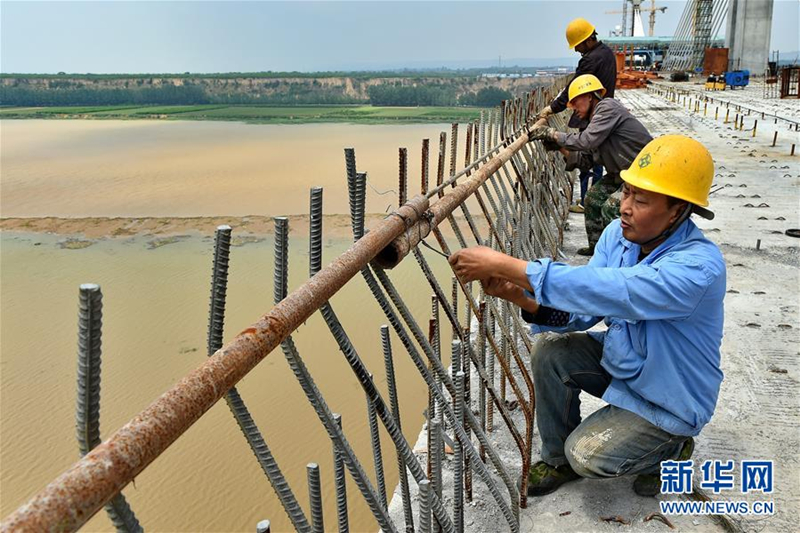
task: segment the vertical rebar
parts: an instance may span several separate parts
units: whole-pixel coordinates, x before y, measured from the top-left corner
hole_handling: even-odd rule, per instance
[[[471,369],[470,358],[467,352],[468,345],[462,345],[462,371],[464,374],[464,384],[462,398],[465,409],[471,409],[471,386],[470,382],[471,376]],[[472,471],[470,467],[470,459],[468,455],[464,454],[464,481],[465,497],[468,502],[472,502]],[[468,326],[464,331],[464,338],[466,338],[468,344],[470,337],[470,330]],[[469,427],[465,425],[465,430],[468,436],[471,440],[471,431]]]
[[[472,149],[473,127],[472,123],[468,123],[467,126],[465,146],[465,158],[464,167],[468,167],[472,160]]]
[[[432,479],[434,487],[434,491],[440,499],[442,496],[443,484],[442,480],[443,442],[442,435],[443,425],[437,420],[432,420],[431,424],[432,450],[430,452],[433,458],[432,465]]]
[[[433,391],[430,387],[428,390],[428,406],[427,411],[426,438],[428,452],[427,457],[427,474],[428,478],[431,478],[432,472],[432,457],[431,453],[432,445],[432,432],[431,423],[436,417],[436,409],[435,396]],[[428,338],[431,345],[434,346],[436,335],[436,322],[433,318],[429,320]],[[428,368],[430,369],[430,364]]]
[[[390,338],[389,329],[388,325],[382,325],[380,329],[388,389],[392,414],[396,423],[398,430],[402,431],[399,404]],[[398,452],[397,456],[405,523],[406,532],[413,533],[414,527],[409,485],[405,461],[402,455]]]
[[[431,489],[429,480],[422,480],[419,484],[419,497],[420,501],[419,510],[420,533],[431,533]]]
[[[355,206],[359,204],[355,152],[353,148],[344,148],[345,155],[346,171],[348,186],[349,202],[351,206]],[[353,229],[354,237],[356,241],[363,235],[363,222],[359,221],[357,209],[351,209],[351,225]]]
[[[447,136],[446,132],[441,132],[439,140],[439,148],[437,166],[437,181],[436,183],[437,187],[441,186],[444,180],[444,172],[445,158],[446,142]],[[444,195],[444,191],[440,190],[438,194],[440,198]]]
[[[433,336],[432,349],[434,356],[438,361],[442,361],[441,342],[441,327],[439,317],[439,302],[437,297],[434,293],[431,297],[431,306],[432,312],[431,325],[433,328]],[[443,418],[442,407],[437,399],[434,402],[436,420],[443,424]],[[434,382],[437,390],[441,392],[441,378],[434,372]]]
[[[454,443],[454,524],[456,533],[463,533],[464,529],[464,511],[463,504],[464,500],[463,483],[463,473],[464,455],[462,446],[459,440],[455,438]],[[464,380],[464,374],[461,370],[455,373],[455,385],[456,389],[455,404],[455,415],[457,423],[463,425],[464,421],[464,406],[463,402]],[[457,348],[454,343],[454,356],[457,349],[461,351],[460,344]]]
[[[776,145],[777,137],[778,133],[777,129],[774,133],[773,138],[772,145],[770,146],[775,147]]]
[[[462,348],[461,341],[457,339],[454,339],[451,344],[451,370],[450,375],[455,376],[457,372],[461,372],[462,362]],[[457,397],[452,397],[453,408],[455,412],[455,410]]]
[[[101,442],[99,426],[100,408],[101,360],[102,332],[102,293],[98,284],[81,284],[79,291],[78,371],[76,417],[76,433],[81,455],[85,455]]]
[[[215,234],[215,247],[213,263],[211,296],[209,307],[209,318],[207,338],[207,356],[213,355],[222,345],[227,284],[230,250],[231,235],[232,229],[227,225],[222,225],[217,227]]]
[[[325,533],[324,524],[321,485],[319,465],[315,463],[309,463],[307,466],[307,474],[310,508],[312,521],[311,525],[313,533]]]
[[[81,284],[79,290],[78,367],[76,414],[76,433],[81,456],[85,455],[101,443],[100,432],[100,410],[102,335],[102,292],[98,284]],[[105,507],[107,514],[118,531],[141,532],[143,529],[122,493],[117,493]]]
[[[315,187],[310,190],[309,245],[309,276],[313,276],[321,270],[322,262],[322,241],[323,219],[323,187]]]
[[[345,470],[345,468],[342,457],[334,444],[333,450],[334,462],[334,474],[337,509],[337,516],[338,532],[343,533],[349,531]],[[341,415],[337,413],[333,413],[333,418],[340,431],[342,428],[342,419]]]
[[[486,302],[483,300],[484,296],[483,290],[481,290],[481,297],[479,311],[477,318],[478,323],[477,342],[479,358],[484,368],[487,368],[486,353],[486,342],[485,338],[486,318]],[[479,406],[481,425],[483,432],[487,431],[487,408],[486,387],[482,380],[480,380],[479,397]],[[482,445],[480,447],[480,459],[485,462],[485,451]]]
[[[452,308],[455,316],[456,323],[460,324],[458,317],[458,296],[460,287],[457,279],[454,275],[451,279]],[[459,338],[458,326],[453,325],[452,339],[456,339]]]
[[[482,157],[486,152],[486,120],[485,111],[481,109],[479,124],[479,152],[476,157]]]
[[[375,470],[377,484],[382,503],[385,509],[387,506],[387,497],[384,473],[381,447],[379,430],[376,412],[374,404],[371,399],[367,396],[367,404],[368,420]],[[369,378],[372,379],[372,373]]]
[[[399,148],[399,198],[398,207],[404,205],[407,200],[407,175],[408,177],[407,168],[407,148]]]
[[[456,171],[456,167],[458,132],[459,127],[458,123],[452,123],[451,128],[450,153],[450,165],[449,176],[455,175]]]
[[[509,355],[509,344],[508,339],[505,335],[501,335],[501,352],[499,355],[504,361],[508,361]],[[508,307],[505,301],[500,300],[500,316],[499,318],[502,324],[506,327],[508,326]],[[507,377],[505,372],[501,372],[500,381],[500,393],[502,401],[506,402],[506,389]]]
[[[429,146],[430,142],[428,138],[422,140],[421,161],[421,194],[426,195],[429,187]]]
[[[490,382],[494,387],[495,381],[495,363],[493,353],[488,353],[486,359],[486,371]],[[491,313],[486,313],[487,317],[486,324],[486,333],[484,338],[493,337],[495,336],[495,316]],[[487,402],[487,413],[486,428],[487,432],[492,432],[494,428],[493,424],[494,412],[494,402]],[[486,296],[486,304],[490,303],[491,297]]]

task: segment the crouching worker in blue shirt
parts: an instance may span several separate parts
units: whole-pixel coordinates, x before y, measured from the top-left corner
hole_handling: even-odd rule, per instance
[[[719,250],[688,217],[693,213],[711,220],[714,214],[706,209],[714,164],[708,151],[697,140],[670,134],[649,142],[621,176],[624,181],[620,217],[605,228],[589,265],[574,267],[544,259],[526,262],[483,247],[463,249],[449,258],[456,274],[465,281],[480,280],[487,294],[503,298],[519,306],[533,333],[555,332],[564,334],[540,338],[531,360],[537,421],[542,441],[541,459],[528,472],[528,496],[540,496],[553,492],[564,483],[584,477],[601,478],[635,475],[634,489],[639,495],[655,496],[660,490],[660,461],[691,458],[693,439],[713,415],[723,374],[720,369],[720,348],[723,331],[723,300],[726,288],[726,266]],[[608,404],[581,421],[580,391],[602,398]],[[603,319],[608,328],[604,331],[584,332]]]

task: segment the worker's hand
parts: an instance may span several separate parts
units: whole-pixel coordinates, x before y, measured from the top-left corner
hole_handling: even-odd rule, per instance
[[[556,130],[553,128],[544,126],[540,126],[531,128],[528,132],[528,141],[539,140],[546,140],[556,142]]]
[[[522,293],[522,289],[509,281],[498,277],[491,277],[487,279],[481,280],[481,284],[486,295],[501,298],[507,300],[511,300],[518,296]]]
[[[555,151],[564,150],[557,143],[551,140],[547,139],[543,140],[543,145],[546,151]]]
[[[484,246],[476,246],[474,247],[462,249],[452,254],[449,258],[449,262],[457,276],[464,282],[488,279],[495,275],[499,261],[503,258],[504,254],[501,253]]]
[[[548,105],[540,111],[538,115],[536,117],[537,120],[545,119],[545,120],[552,115],[553,115],[553,112],[550,106]]]

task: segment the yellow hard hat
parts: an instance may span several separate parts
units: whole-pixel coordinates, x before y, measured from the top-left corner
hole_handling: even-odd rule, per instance
[[[708,197],[714,174],[714,164],[710,153],[700,142],[682,135],[664,135],[651,141],[641,150],[628,169],[621,172],[621,178],[627,183],[635,187],[680,199],[693,204],[693,212],[707,219],[714,219],[714,214],[703,207],[709,206]]]
[[[595,27],[585,19],[581,18],[576,18],[569,23],[566,30],[566,37],[569,44],[569,48],[574,48],[595,33]]]
[[[601,97],[606,94],[606,90],[597,77],[591,74],[582,74],[584,75],[577,76],[570,84],[568,92],[569,103],[576,97],[580,95],[597,91],[601,91]]]

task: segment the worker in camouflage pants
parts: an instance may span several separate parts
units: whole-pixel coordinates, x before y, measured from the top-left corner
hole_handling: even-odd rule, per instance
[[[646,128],[618,100],[604,97],[606,90],[597,78],[589,73],[574,78],[568,89],[569,105],[581,119],[590,121],[585,129],[576,133],[566,133],[557,131],[553,128],[534,124],[528,131],[528,141],[543,141],[546,149],[558,149],[565,157],[567,170],[578,169],[587,170],[601,163],[607,172],[602,179],[593,185],[586,195],[584,209],[588,246],[577,250],[578,255],[591,256],[603,230],[611,221],[619,216],[621,171],[627,170],[638,153],[652,138]]]
[[[613,220],[619,217],[620,213],[621,188],[609,180],[603,179],[591,187],[587,193],[584,202],[585,225],[588,239],[591,249],[598,242],[604,228]]]

